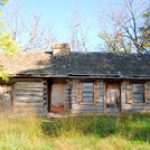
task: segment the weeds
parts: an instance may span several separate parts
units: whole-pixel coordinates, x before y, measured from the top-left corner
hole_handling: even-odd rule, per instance
[[[47,150],[56,149],[72,149],[70,150],[79,149],[104,149],[102,148],[109,149],[150,149],[150,113],[141,114],[137,113],[135,114],[128,114],[120,116],[107,116],[103,115],[99,116],[86,116],[70,117],[64,118],[57,120],[49,120],[41,118],[36,118],[31,116],[27,117],[8,117],[0,116],[0,150],[19,150],[19,149],[23,150],[30,149],[43,150],[49,149]]]

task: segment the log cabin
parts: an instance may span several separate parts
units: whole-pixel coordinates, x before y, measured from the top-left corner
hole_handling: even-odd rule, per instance
[[[39,116],[45,116],[49,114],[60,114],[64,113],[66,114],[107,113],[140,112],[150,111],[150,55],[146,54],[121,54],[93,52],[89,52],[85,53],[81,52],[71,52],[68,44],[56,44],[52,46],[52,52],[21,52],[12,58],[6,57],[4,54],[0,54],[1,65],[9,75],[10,78],[8,82],[0,80],[0,112],[8,111],[14,114],[22,114],[35,113]]]

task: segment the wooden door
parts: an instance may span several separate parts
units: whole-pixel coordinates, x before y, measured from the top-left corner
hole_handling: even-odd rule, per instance
[[[106,111],[109,112],[120,112],[120,101],[121,103],[120,96],[120,84],[109,84],[107,85],[106,86]]]

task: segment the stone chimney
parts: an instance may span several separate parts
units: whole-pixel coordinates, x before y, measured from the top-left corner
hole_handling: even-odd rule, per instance
[[[51,49],[52,48],[53,57],[54,56],[64,56],[69,54],[70,52],[70,48],[68,43],[59,43],[61,44],[56,44],[52,45]]]

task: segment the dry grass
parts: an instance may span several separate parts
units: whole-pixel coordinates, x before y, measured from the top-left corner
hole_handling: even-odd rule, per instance
[[[119,149],[117,150],[140,149],[145,149],[150,150],[150,113],[144,114],[128,114],[121,116],[114,117],[101,115],[103,116],[77,117],[70,117],[57,120],[49,120],[41,118],[36,118],[32,116],[26,117],[18,117],[0,116],[0,150],[45,150],[78,150],[85,150],[83,149],[92,150],[101,150],[99,149],[106,150],[114,150]]]

